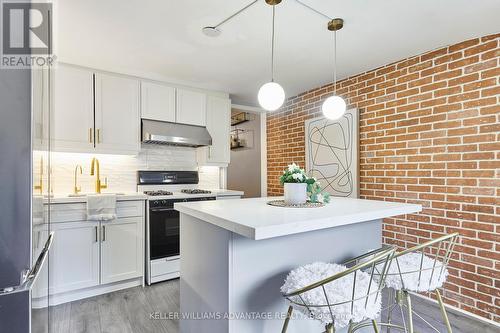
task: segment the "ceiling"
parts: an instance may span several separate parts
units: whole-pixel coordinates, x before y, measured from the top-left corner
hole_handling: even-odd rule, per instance
[[[258,88],[270,79],[271,8],[262,0],[221,27],[222,33],[218,38],[207,37],[201,31],[202,27],[215,25],[253,0],[182,0],[60,0],[56,6],[57,56],[61,61],[136,75],[168,80],[172,82],[228,92],[236,104],[256,105]],[[475,37],[500,32],[500,0],[334,0],[301,0],[332,17],[342,17],[345,21],[344,29],[338,33],[338,77],[342,79],[410,56]],[[333,34],[326,29],[327,20],[301,6],[294,0],[284,0],[276,9],[276,81],[282,84],[288,97],[332,81]]]

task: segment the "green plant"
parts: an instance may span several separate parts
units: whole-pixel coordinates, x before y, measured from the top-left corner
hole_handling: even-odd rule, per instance
[[[314,202],[327,203],[330,201],[330,194],[322,191],[319,183],[316,178],[312,177],[308,177],[304,169],[302,169],[294,163],[292,163],[285,169],[283,173],[280,177],[280,182],[282,185],[286,183],[307,183],[307,194],[310,202]]]
[[[307,190],[307,194],[309,198],[309,201],[315,203],[319,202],[320,203],[329,203],[331,198],[329,193],[327,192],[322,192],[320,184],[315,178],[311,178],[314,179],[314,183],[310,184],[308,184]]]
[[[294,163],[291,164],[286,168],[283,173],[280,177],[280,182],[282,185],[286,183],[305,183],[310,184],[314,183],[315,179],[307,177],[305,170],[300,168],[299,166]]]

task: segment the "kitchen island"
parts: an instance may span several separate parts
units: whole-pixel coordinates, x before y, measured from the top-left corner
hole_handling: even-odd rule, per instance
[[[280,293],[280,288],[288,272],[295,267],[317,261],[330,262],[340,262],[381,246],[382,236],[382,218],[419,212],[423,208],[419,205],[345,198],[333,198],[331,203],[319,208],[284,208],[267,205],[268,201],[278,199],[274,197],[223,201],[176,203],[175,207],[180,213],[181,236],[180,243],[181,263],[180,304],[181,314],[180,329],[181,333],[201,332],[214,333],[232,332],[236,333],[279,332],[288,306]],[[289,332],[321,332],[324,326],[317,322],[307,319],[297,319],[290,323]]]

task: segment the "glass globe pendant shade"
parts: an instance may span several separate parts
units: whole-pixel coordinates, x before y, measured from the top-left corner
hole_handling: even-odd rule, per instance
[[[260,106],[264,109],[268,111],[274,111],[278,109],[283,105],[285,98],[285,93],[282,87],[278,83],[274,82],[268,82],[262,86],[259,90],[258,95],[258,99]]]
[[[333,95],[335,96],[328,97],[324,102],[322,106],[322,111],[324,116],[328,119],[332,120],[336,120],[340,118],[345,114],[346,110],[346,102],[341,97],[337,96]]]

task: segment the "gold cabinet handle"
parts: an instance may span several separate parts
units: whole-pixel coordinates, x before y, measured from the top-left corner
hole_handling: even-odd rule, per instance
[[[101,143],[101,130],[99,129],[97,129],[97,143]]]
[[[93,143],[93,137],[92,133],[93,135],[92,131],[93,132],[92,128],[89,128],[89,142],[92,143]]]

